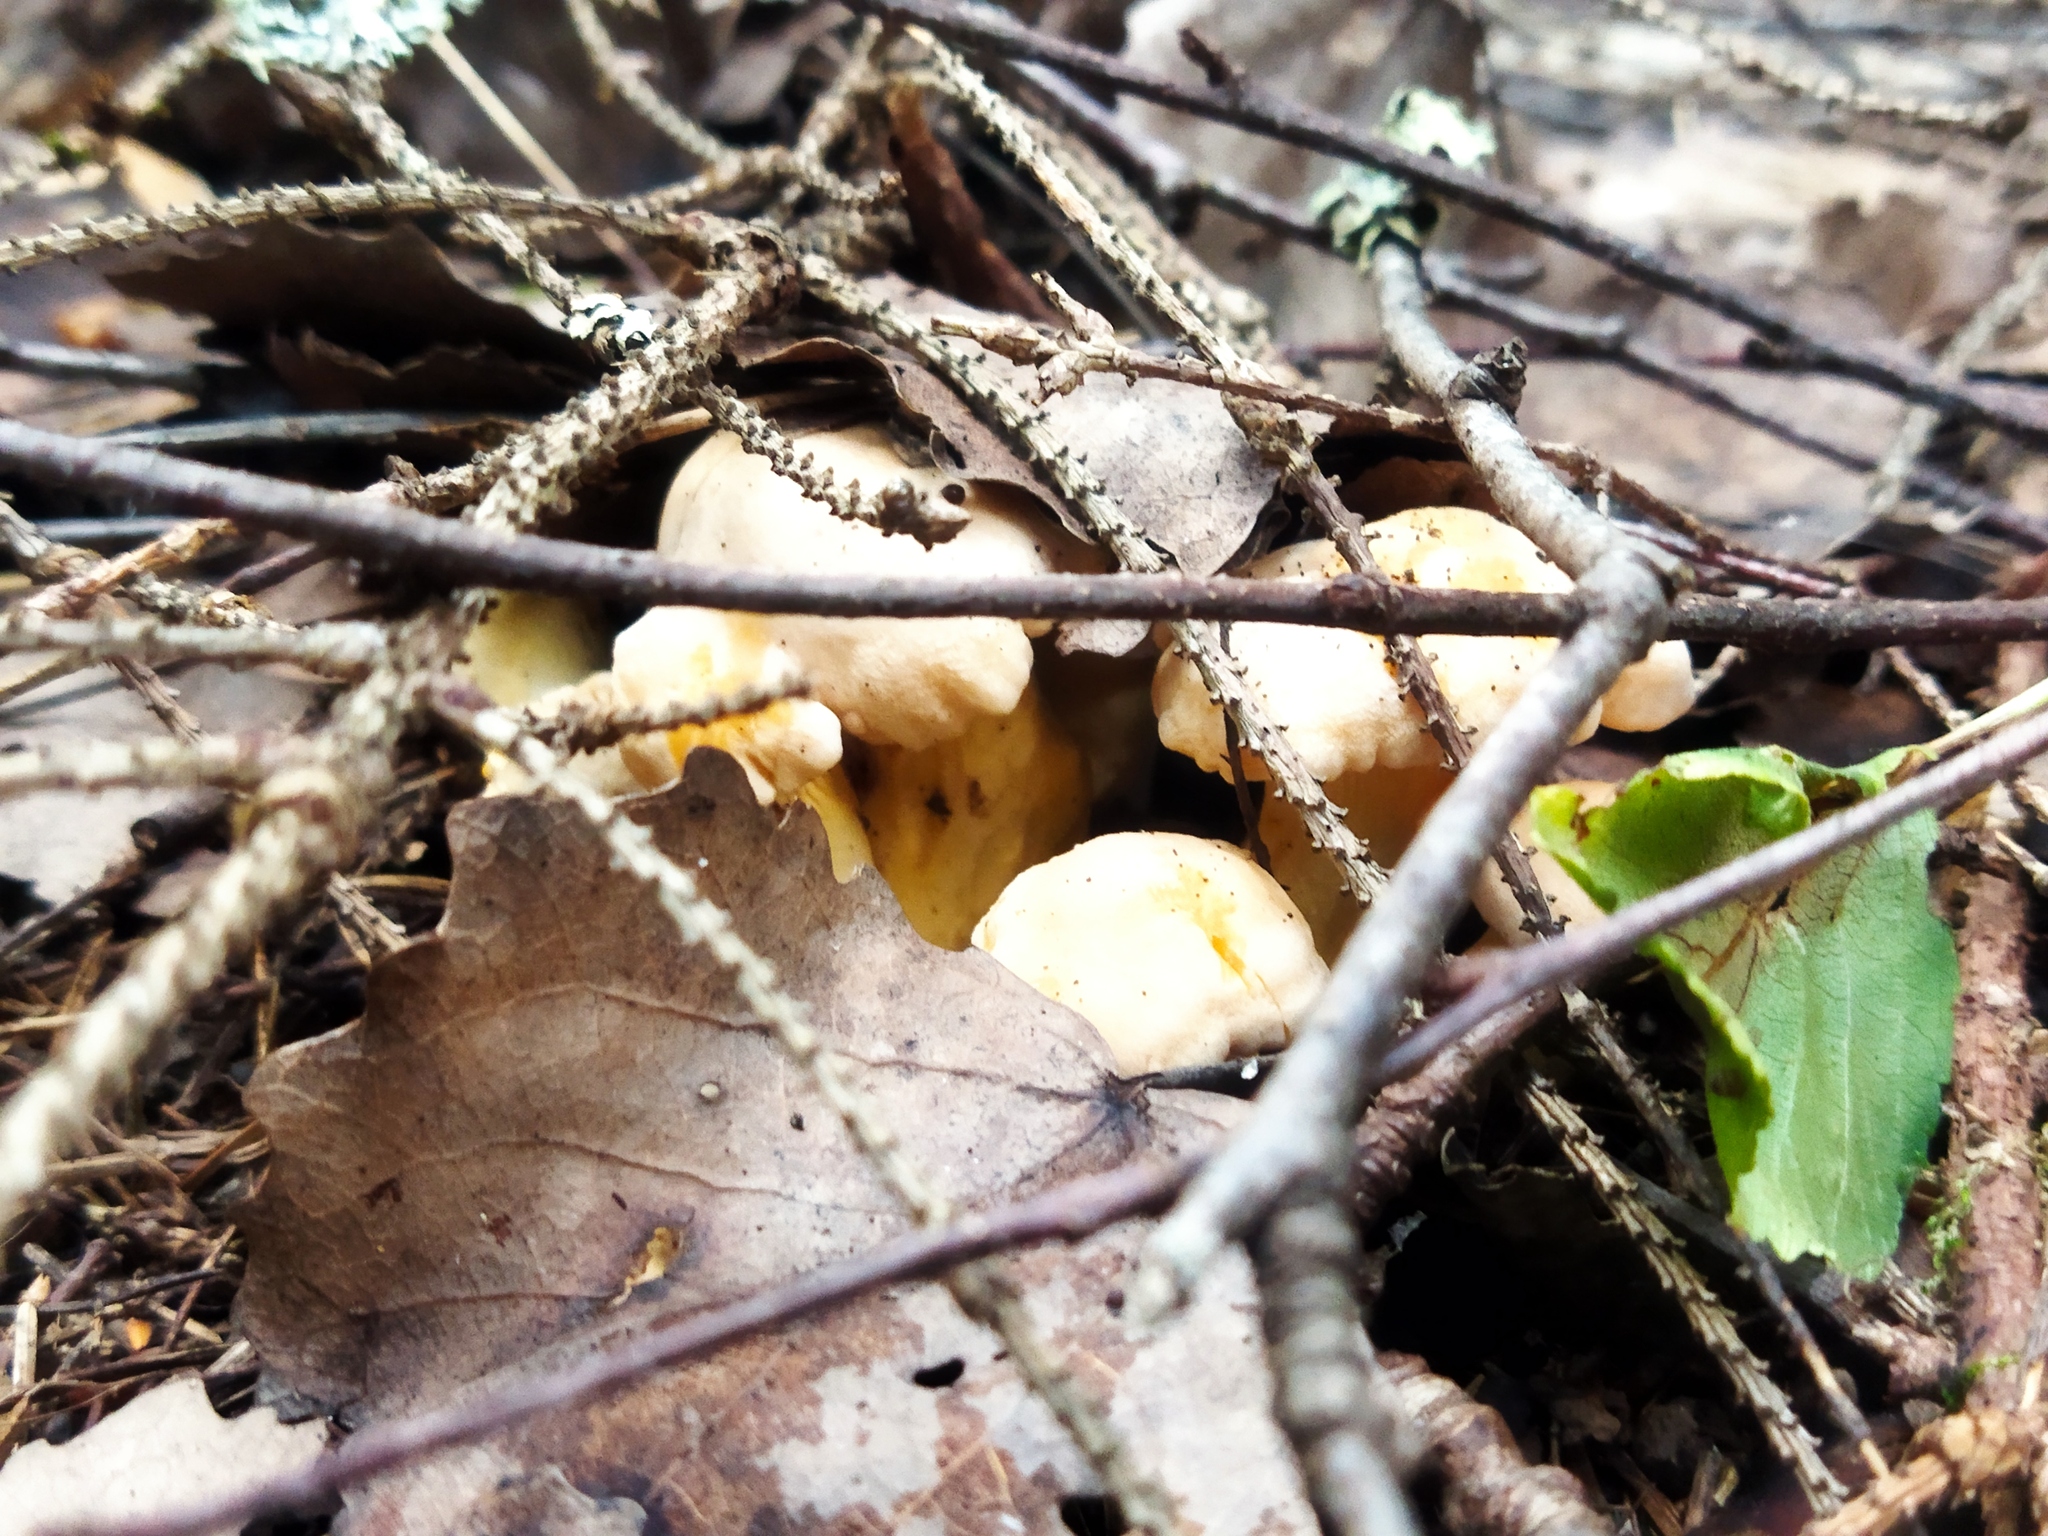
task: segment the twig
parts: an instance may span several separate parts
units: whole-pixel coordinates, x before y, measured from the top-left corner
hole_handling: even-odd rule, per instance
[[[852,1258],[829,1264],[740,1300],[671,1321],[651,1318],[637,1338],[548,1374],[500,1381],[462,1402],[367,1427],[305,1468],[178,1509],[39,1532],[36,1536],[201,1536],[209,1530],[241,1526],[264,1514],[316,1509],[342,1489],[450,1446],[471,1443],[542,1412],[576,1406],[650,1372],[817,1313],[886,1286],[933,1275],[1005,1250],[1051,1240],[1076,1241],[1117,1222],[1159,1208],[1187,1178],[1191,1162],[1136,1164],[1053,1187],[1024,1201],[907,1234]]]
[[[618,228],[655,237],[676,233],[675,215],[657,215],[627,203],[567,197],[555,193],[495,186],[441,173],[432,179],[383,180],[269,189],[173,209],[161,215],[126,215],[53,228],[49,233],[0,241],[0,272],[19,272],[50,261],[114,250],[125,250],[208,231],[236,230],[280,222],[439,213],[451,216],[484,214],[548,219],[574,225]]]
[[[1869,474],[1878,468],[1878,459],[1807,431],[1776,414],[1753,407],[1635,340],[1621,316],[1576,316],[1472,280],[1450,259],[1427,252],[1423,263],[1433,297],[1448,308],[1484,317],[1565,355],[1604,360],[1698,404],[1856,474]],[[1220,177],[1203,179],[1196,190],[1205,202],[1283,237],[1330,254],[1329,231],[1278,200]],[[2048,537],[2048,530],[2008,501],[1926,465],[1914,465],[1909,482],[1919,492],[1984,517],[2001,530],[2037,542]]]
[[[647,704],[600,705],[575,696],[543,710],[533,707],[510,713],[517,725],[550,749],[566,755],[586,753],[639,734],[666,731],[756,712],[779,700],[803,695],[804,681],[793,673],[707,698],[670,698]]]
[[[1869,347],[1814,335],[1783,311],[1659,252],[1635,244],[1547,203],[1536,194],[1454,166],[1442,158],[1412,154],[1332,116],[1277,99],[1248,81],[1229,89],[1191,87],[983,10],[970,10],[939,0],[855,0],[853,9],[919,25],[972,48],[1044,62],[1077,76],[1171,108],[1393,174],[1433,194],[1544,234],[1594,258],[1662,293],[1685,299],[1752,328],[1767,341],[1791,349],[1816,365],[1912,400],[1991,422],[2031,442],[2048,438],[2048,423],[2010,409],[1993,398],[1934,378],[1928,370],[1889,358]]]
[[[1839,1508],[1847,1492],[1820,1459],[1815,1441],[1758,1359],[1736,1331],[1732,1320],[1687,1258],[1677,1240],[1636,1196],[1628,1175],[1609,1157],[1576,1111],[1541,1075],[1531,1072],[1522,1099],[1554,1138],[1573,1168],[1590,1183],[1611,1215],[1620,1222],[1649,1262],[1661,1286],[1672,1295],[1745,1404],[1755,1413],[1774,1452],[1792,1468],[1813,1511],[1823,1515]]]
[[[1383,1352],[1378,1358],[1404,1410],[1423,1435],[1429,1459],[1444,1482],[1442,1520],[1451,1536],[1611,1536],[1611,1526],[1589,1504],[1578,1479],[1559,1467],[1529,1464],[1503,1418],[1493,1408],[1477,1403],[1452,1381],[1430,1373],[1422,1358]]]
[[[1966,902],[1957,939],[1961,986],[1955,1005],[1949,1144],[1944,1175],[1949,1191],[1969,1193],[1949,1289],[1955,1308],[1955,1333],[1963,1361],[1984,1367],[1968,1389],[1971,1406],[2016,1407],[2030,1315],[2041,1281],[2042,1216],[2033,1131],[2035,1095],[2026,1042],[2034,1026],[2027,985],[2031,935],[2029,893],[2017,870],[1955,871],[1955,900]],[[2010,800],[1997,791],[1967,813],[1981,835],[2018,822]]]
[[[251,789],[280,769],[306,757],[294,744],[253,737],[203,737],[196,745],[182,741],[129,743],[98,741],[29,748],[0,755],[0,799],[56,789],[87,791],[130,785],[177,789],[219,784]]]
[[[278,627],[254,606],[232,595],[200,591],[161,580],[148,572],[129,570],[123,595],[137,607],[165,619],[225,628]],[[12,508],[0,500],[0,537],[19,566],[35,579],[62,583],[88,578],[102,570],[107,562],[93,551],[56,543],[46,535],[45,528],[23,520]],[[184,546],[186,525],[174,524],[139,549],[141,563],[148,564]],[[40,612],[50,606],[33,597],[24,606]]]
[[[952,1219],[952,1205],[904,1150],[897,1134],[853,1081],[845,1063],[808,1021],[804,1007],[783,988],[773,966],[742,939],[725,911],[699,893],[694,877],[659,851],[651,835],[597,791],[563,771],[556,756],[500,710],[470,711],[446,692],[436,703],[443,716],[488,746],[510,755],[536,782],[573,803],[599,829],[618,866],[650,886],[687,944],[702,945],[731,973],[740,996],[771,1029],[785,1053],[804,1068],[886,1186],[921,1227],[941,1226]],[[1019,1374],[1046,1404],[1096,1470],[1134,1527],[1168,1536],[1175,1524],[1170,1498],[1136,1465],[1100,1409],[1072,1377],[1059,1355],[1043,1341],[1020,1299],[992,1263],[977,1260],[950,1271],[945,1283],[964,1313],[1000,1335]]]
[[[1364,1256],[1358,1234],[1335,1188],[1303,1184],[1274,1211],[1249,1244],[1258,1280],[1275,1390],[1275,1414],[1293,1442],[1324,1530],[1348,1535],[1415,1536],[1420,1531],[1401,1488],[1424,1448],[1390,1375],[1382,1369],[1365,1334],[1353,1282]]]
[[[227,629],[169,624],[151,617],[114,617],[86,620],[50,619],[18,607],[0,613],[0,653],[62,649],[80,661],[125,660],[148,662],[176,660],[212,660],[244,664],[285,661],[326,673],[351,676],[385,658],[388,649],[383,629],[368,623],[336,622],[295,631],[278,627]]]
[[[2043,1431],[2040,1413],[2011,1414],[1995,1409],[1977,1409],[1939,1420],[1914,1435],[1908,1458],[1892,1476],[1877,1481],[1829,1518],[1808,1526],[1806,1536],[1881,1536],[1956,1497],[1975,1497],[1995,1489],[2020,1483],[2040,1457]]]
[[[2015,322],[2048,283],[2048,250],[2036,251],[2019,273],[1981,306],[1943,349],[1932,368],[1935,377],[1959,380],[1978,356]],[[1941,411],[1923,405],[1912,405],[1882,458],[1866,500],[1865,513],[1872,523],[1885,521],[1897,510],[1918,460],[1926,450],[1940,421]],[[1636,3],[1654,3],[1658,0],[1632,0]]]
[[[663,604],[846,616],[1209,619],[1304,624],[1381,633],[1561,636],[1583,623],[1585,604],[1578,595],[1487,592],[1374,583],[1343,576],[1324,583],[1145,573],[951,579],[759,572],[685,565],[645,553],[538,538],[507,538],[475,527],[406,511],[379,494],[337,492],[0,421],[0,459],[33,477],[195,517],[218,517],[307,539],[339,552],[404,563],[421,573],[476,584]],[[1751,600],[1687,594],[1673,603],[1670,637],[1771,650],[1844,650],[1886,645],[2030,639],[2048,636],[2048,599],[1933,601],[1867,598]],[[847,299],[867,308],[868,300],[849,284]],[[899,320],[906,338],[925,334]]]
[[[175,43],[126,82],[109,104],[115,117],[125,123],[136,123],[159,111],[167,95],[209,63],[234,36],[234,12],[223,6],[197,28]]]
[[[707,165],[718,165],[731,159],[735,152],[668,102],[621,51],[611,37],[590,0],[564,0],[569,17],[590,62],[603,83],[640,116],[666,136],[686,154]]]
[[[1481,979],[1456,1003],[1409,1035],[1386,1058],[1389,1077],[1416,1070],[1442,1048],[1524,996],[1593,974],[1601,967],[1630,956],[1643,941],[1730,901],[1779,885],[1836,852],[1866,840],[1911,815],[1953,804],[2003,778],[2048,747],[2048,717],[2034,716],[1909,778],[1906,782],[1697,877],[1625,907],[1601,921],[1486,963]]]
[[[1664,0],[1608,0],[1616,9],[1686,37],[1744,77],[1758,80],[1787,95],[1806,98],[1854,114],[1892,119],[1919,127],[1967,132],[2002,145],[2017,137],[2027,127],[2031,114],[2026,103],[2009,99],[1970,107],[1891,96],[1864,88],[1837,76],[1804,70],[1778,62],[1746,38],[1667,5]]]
[[[1147,1262],[1134,1287],[1133,1302],[1156,1312],[1183,1296],[1222,1241],[1248,1229],[1281,1192],[1311,1169],[1341,1167],[1372,1076],[1393,1043],[1393,1028],[1463,904],[1480,866],[1575,728],[1624,666],[1638,658],[1663,627],[1667,600],[1661,576],[1544,470],[1501,407],[1459,385],[1469,372],[1428,324],[1414,251],[1384,240],[1373,251],[1383,329],[1411,381],[1442,408],[1505,517],[1577,580],[1588,618],[1523,692],[1424,821],[1393,876],[1386,894],[1350,938],[1310,1019],[1233,1143],[1200,1176],[1149,1242]]]
[[[191,392],[204,387],[203,367],[220,367],[229,372],[241,365],[237,362],[197,363],[174,358],[60,345],[0,336],[0,368],[61,380],[85,380],[131,386],[152,386]]]

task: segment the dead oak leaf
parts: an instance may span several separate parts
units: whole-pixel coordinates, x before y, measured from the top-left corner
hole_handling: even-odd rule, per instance
[[[618,1332],[743,1294],[901,1232],[907,1223],[829,1111],[703,952],[683,944],[643,887],[610,867],[601,841],[569,807],[510,796],[461,806],[448,824],[456,869],[442,933],[379,964],[364,1020],[267,1061],[247,1090],[276,1150],[266,1186],[246,1218],[252,1253],[241,1318],[284,1392],[369,1416],[419,1404],[492,1372],[533,1370]],[[931,1519],[980,1533],[1057,1527],[1059,1499],[1090,1487],[1075,1454],[987,1337],[933,1285],[910,1285],[750,1342],[582,1409],[537,1420],[473,1453],[392,1477],[353,1497],[347,1529],[396,1536],[514,1468],[558,1466],[583,1493],[643,1503],[655,1530],[750,1528],[761,1519],[850,1531]],[[964,1208],[1212,1137],[1235,1102],[1125,1093],[1094,1030],[977,952],[946,953],[917,938],[873,872],[839,886],[813,815],[759,808],[731,760],[700,751],[677,787],[631,807],[762,952],[936,1182]],[[1270,1422],[1256,1314],[1243,1273],[1225,1271],[1207,1305],[1155,1341],[1133,1337],[1111,1306],[1138,1236],[1125,1227],[1070,1252],[1030,1254],[1016,1270],[1034,1311],[1127,1432],[1211,1530],[1309,1529],[1294,1471]],[[678,1243],[662,1277],[627,1288],[658,1227]]]

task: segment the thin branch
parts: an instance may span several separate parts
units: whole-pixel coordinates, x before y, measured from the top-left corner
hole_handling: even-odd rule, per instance
[[[95,741],[36,747],[0,754],[0,799],[49,790],[95,791],[116,786],[145,785],[158,788],[185,788],[213,785],[254,788],[274,773],[306,755],[292,743],[253,737],[207,737],[194,744],[182,741],[120,742]]]
[[[471,711],[445,691],[436,706],[445,718],[483,743],[510,756],[541,785],[571,802],[591,820],[611,850],[615,865],[649,885],[687,944],[701,945],[733,975],[735,987],[753,1012],[768,1024],[784,1052],[807,1073],[885,1185],[920,1226],[940,1226],[952,1219],[952,1205],[905,1150],[897,1134],[807,1018],[807,1009],[784,989],[772,964],[746,943],[722,908],[700,894],[694,876],[659,851],[650,833],[599,792],[563,771],[557,757],[500,710]],[[1135,1527],[1168,1536],[1175,1524],[1171,1500],[1133,1461],[1101,1410],[1073,1378],[1062,1357],[1042,1339],[1021,1300],[990,1260],[963,1264],[946,1275],[948,1289],[965,1314],[998,1334],[1019,1373],[1065,1428]]]
[[[1951,805],[2005,777],[2048,748],[2048,716],[2034,716],[1912,776],[1902,784],[1700,876],[1621,909],[1607,919],[1486,963],[1482,979],[1458,1002],[1402,1040],[1386,1057],[1389,1077],[1416,1071],[1442,1048],[1522,997],[1594,974],[1603,967],[1633,955],[1641,942],[1723,904],[1781,884],[1836,852],[1866,840],[1910,815]]]
[[[567,755],[586,753],[639,734],[668,731],[759,711],[772,703],[805,694],[804,681],[793,673],[708,698],[671,698],[647,704],[599,705],[575,696],[543,710],[535,706],[511,713],[510,719],[549,749]]]
[[[1411,381],[1441,408],[1505,517],[1576,580],[1588,617],[1522,693],[1423,822],[1386,891],[1349,940],[1306,1026],[1231,1145],[1205,1170],[1154,1234],[1132,1300],[1150,1312],[1182,1299],[1222,1242],[1251,1228],[1282,1192],[1313,1169],[1342,1167],[1375,1070],[1394,1043],[1394,1030],[1490,851],[1596,700],[1663,630],[1668,602],[1661,575],[1606,522],[1587,511],[1537,460],[1509,417],[1428,324],[1416,253],[1387,239],[1371,253],[1384,331]]]
[[[1382,169],[1438,196],[1544,234],[1660,292],[1682,298],[1750,327],[1768,342],[1795,350],[1811,363],[1914,401],[1985,420],[2028,441],[2048,440],[2048,423],[2010,409],[1993,397],[1941,381],[1924,368],[1898,362],[1869,347],[1812,334],[1786,312],[1664,254],[1642,247],[1547,203],[1539,195],[1454,166],[1443,158],[1413,154],[1328,114],[1280,100],[1245,80],[1227,89],[1184,85],[1100,52],[1023,26],[999,14],[950,5],[943,0],[854,0],[853,9],[925,27],[969,47],[1050,64],[1075,76],[1172,108],[1354,163]]]
[[[1854,114],[1889,119],[1924,128],[1966,132],[2003,146],[2024,131],[2032,116],[2028,104],[2017,100],[1999,100],[1971,107],[1899,97],[1873,91],[1835,75],[1806,70],[1780,62],[1746,38],[1713,25],[1658,0],[1608,0],[1617,9],[1687,38],[1741,76],[1759,81],[1780,92]]]
[[[1568,1162],[1592,1186],[1611,1215],[1622,1224],[1648,1261],[1659,1282],[1684,1311],[1691,1326],[1722,1367],[1738,1397],[1754,1412],[1773,1451],[1792,1468],[1812,1509],[1822,1516],[1840,1508],[1846,1491],[1819,1457],[1817,1444],[1761,1362],[1738,1335],[1732,1319],[1683,1252],[1681,1245],[1636,1195],[1628,1175],[1607,1154],[1577,1111],[1541,1076],[1531,1072],[1523,1100],[1558,1143]]]
[[[711,167],[729,160],[736,152],[676,108],[649,84],[641,70],[616,46],[590,0],[564,0],[568,15],[594,70],[609,89],[686,154]]]
[[[49,233],[0,241],[0,272],[19,272],[58,259],[72,259],[109,250],[127,250],[210,231],[229,231],[293,221],[430,214],[543,218],[577,226],[613,228],[657,238],[678,234],[674,215],[658,215],[637,205],[479,183],[443,172],[430,179],[381,180],[260,190],[208,203],[182,206],[158,215],[126,215],[53,228]]]
[[[1078,1241],[1100,1229],[1161,1207],[1189,1176],[1193,1162],[1135,1164],[1056,1186],[1026,1200],[916,1231],[728,1304],[668,1320],[650,1316],[637,1338],[543,1375],[500,1377],[462,1402],[370,1426],[302,1469],[174,1510],[81,1523],[38,1536],[203,1536],[207,1531],[240,1527],[262,1515],[315,1510],[349,1487],[445,1448],[472,1443],[543,1412],[577,1406],[649,1373],[832,1308],[886,1286],[925,1278],[1002,1251],[1052,1240]]]
[[[381,495],[338,492],[0,421],[0,460],[32,477],[191,517],[217,517],[310,540],[335,551],[403,564],[417,573],[465,583],[660,604],[838,616],[1205,619],[1304,624],[1377,633],[1567,635],[1583,621],[1586,605],[1578,595],[1497,593],[1377,583],[1341,576],[1324,583],[1145,573],[952,579],[763,572],[687,565],[644,552],[502,534],[408,511]],[[2040,638],[2048,634],[2048,599],[1935,601],[1865,598],[1752,600],[1690,594],[1675,600],[1667,633],[1673,638],[1787,651],[1849,650],[1883,646]],[[929,333],[898,319],[900,333],[913,340]],[[847,302],[869,307],[857,287],[844,286]]]
[[[1944,348],[1933,367],[1935,376],[1949,380],[1961,379],[1972,363],[2009,327],[2018,321],[2031,302],[2048,286],[2048,248],[2035,253],[2015,277],[1978,308]],[[1888,520],[1903,500],[1913,469],[1930,444],[1943,413],[1922,404],[1911,407],[1883,456],[1866,500],[1865,513],[1872,523]]]
[[[336,622],[295,631],[278,628],[225,629],[171,624],[149,617],[113,617],[85,620],[50,619],[18,607],[0,613],[0,653],[61,649],[80,663],[127,659],[144,663],[183,660],[211,660],[244,665],[283,661],[332,675],[355,676],[384,658],[389,650],[381,627],[368,623]]]
[[[211,17],[171,46],[127,81],[108,104],[114,116],[123,123],[134,124],[152,115],[162,107],[165,97],[204,67],[232,40],[235,27],[234,13],[223,5]]]

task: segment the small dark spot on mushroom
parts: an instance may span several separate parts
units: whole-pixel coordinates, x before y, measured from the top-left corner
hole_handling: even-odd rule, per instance
[[[789,1122],[790,1126],[793,1130],[801,1132],[805,1127],[804,1118],[801,1113],[791,1115]]]
[[[965,1362],[958,1356],[942,1362],[916,1370],[911,1377],[914,1384],[920,1387],[936,1390],[951,1386],[964,1374]]]
[[[948,482],[941,490],[940,494],[945,501],[956,506],[964,504],[967,496],[967,491],[965,486],[957,482]]]
[[[614,1204],[623,1211],[629,1209],[624,1199],[615,1191],[611,1193],[610,1197]]]
[[[988,801],[978,779],[970,779],[967,788],[968,806],[970,813],[979,816],[987,814]]]
[[[952,812],[943,790],[936,789],[926,798],[925,807],[933,815],[942,819],[949,819]]]
[[[1107,1294],[1105,1301],[1107,1309],[1112,1315],[1120,1315],[1125,1305],[1125,1294],[1121,1288],[1112,1288]]]

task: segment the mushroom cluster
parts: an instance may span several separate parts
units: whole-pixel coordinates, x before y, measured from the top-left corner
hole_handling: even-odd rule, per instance
[[[1150,823],[1145,796],[1161,748],[1216,776],[1232,773],[1221,706],[1161,632],[1158,662],[1056,656],[1041,625],[994,618],[854,619],[660,607],[617,634],[609,667],[541,699],[652,705],[763,694],[790,672],[805,679],[806,694],[585,754],[581,770],[615,794],[661,787],[699,745],[733,755],[762,803],[807,803],[823,820],[840,880],[871,864],[889,884],[917,932],[943,947],[974,946],[1093,1022],[1126,1075],[1207,1063],[1285,1047],[1311,1006],[1358,911],[1329,858],[1311,846],[1297,813],[1270,791],[1257,817],[1269,868],[1233,844],[1177,830],[1089,830]],[[664,506],[659,550],[693,564],[776,572],[911,573],[960,579],[1100,568],[1100,561],[1020,489],[957,479],[913,459],[881,425],[863,425],[797,435],[797,449],[839,484],[906,482],[964,514],[958,534],[932,546],[837,517],[729,434],[714,434],[685,461]],[[1378,860],[1393,864],[1453,776],[1417,705],[1403,693],[1383,639],[1346,630],[1247,622],[1231,626],[1229,646],[1253,688]],[[1504,592],[1565,592],[1571,583],[1524,537],[1487,514],[1455,506],[1399,511],[1365,530],[1378,564],[1398,583]],[[1421,642],[1462,725],[1477,739],[1491,732],[1558,643],[1542,638],[1435,636]],[[1668,642],[1624,673],[1579,728],[1658,729],[1691,708],[1694,680],[1685,646]],[[1346,569],[1327,539],[1281,547],[1246,567],[1251,576],[1320,581]],[[1520,938],[1520,913],[1492,873],[1474,888],[1474,904],[1505,942]],[[1539,859],[1539,876],[1560,916],[1585,916],[1575,885]],[[533,677],[569,683],[589,659],[572,645],[555,674],[528,663]],[[1244,776],[1263,782],[1267,767],[1247,751]]]

